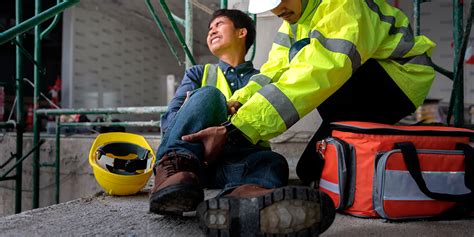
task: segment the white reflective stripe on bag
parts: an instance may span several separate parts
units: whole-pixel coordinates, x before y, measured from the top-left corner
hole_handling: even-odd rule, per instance
[[[336,194],[340,194],[339,189],[339,185],[337,183],[333,183],[328,181],[324,179],[320,179],[319,187],[320,185],[320,187],[325,189]]]
[[[384,176],[383,200],[433,200],[421,192],[416,183],[409,173],[408,171],[400,171],[386,170]],[[470,192],[464,184],[464,172],[422,172],[422,175],[429,189],[434,192],[453,194],[458,195],[467,194]]]

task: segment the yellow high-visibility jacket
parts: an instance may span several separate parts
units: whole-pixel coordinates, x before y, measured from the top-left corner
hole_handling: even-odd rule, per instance
[[[231,96],[232,96],[232,93],[227,81],[227,80],[224,74],[217,64],[206,64],[204,67],[204,71],[203,73],[201,85],[202,87],[206,86],[206,85],[215,87],[221,91],[228,101]]]
[[[232,123],[247,136],[252,143],[272,138],[282,133],[306,114],[312,111],[343,85],[360,66],[369,59],[375,59],[384,69],[415,106],[419,106],[427,95],[435,74],[430,57],[435,44],[425,36],[414,36],[407,17],[398,9],[388,4],[383,0],[309,0],[303,14],[296,24],[283,23],[274,40],[267,62],[262,66],[260,74],[254,75],[245,87],[235,92],[230,100],[236,100],[244,104],[231,119]],[[304,47],[289,61],[289,49],[294,42],[310,37],[310,44]]]

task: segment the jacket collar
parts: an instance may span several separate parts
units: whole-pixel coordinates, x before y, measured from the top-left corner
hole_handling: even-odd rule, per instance
[[[313,15],[314,12],[317,8],[321,2],[323,0],[302,0],[302,5],[303,13],[299,20],[298,20],[296,24],[303,24],[309,17]]]

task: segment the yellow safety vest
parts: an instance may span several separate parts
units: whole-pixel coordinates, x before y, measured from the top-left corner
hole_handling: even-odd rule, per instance
[[[342,86],[363,63],[372,58],[378,62],[412,102],[415,106],[419,106],[427,95],[435,76],[430,57],[435,44],[425,36],[414,36],[407,17],[398,9],[381,0],[309,0],[304,12],[298,22],[294,25],[284,22],[277,33],[266,63],[262,66],[260,74],[253,76],[245,87],[235,92],[231,98],[244,104],[232,118],[232,123],[254,143],[260,140],[267,140],[280,134],[318,106]],[[295,41],[310,37],[310,44],[300,50],[290,62],[288,57],[290,48]]]
[[[227,100],[232,96],[232,92],[228,84],[227,80],[219,66],[216,64],[206,64],[204,67],[204,71],[202,79],[202,87],[207,85],[208,86],[213,86],[217,88],[223,93]]]

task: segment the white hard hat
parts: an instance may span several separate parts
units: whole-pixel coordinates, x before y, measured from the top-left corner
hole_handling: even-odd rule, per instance
[[[256,14],[271,10],[277,7],[281,2],[281,0],[249,0],[249,4],[248,11],[251,13]]]

